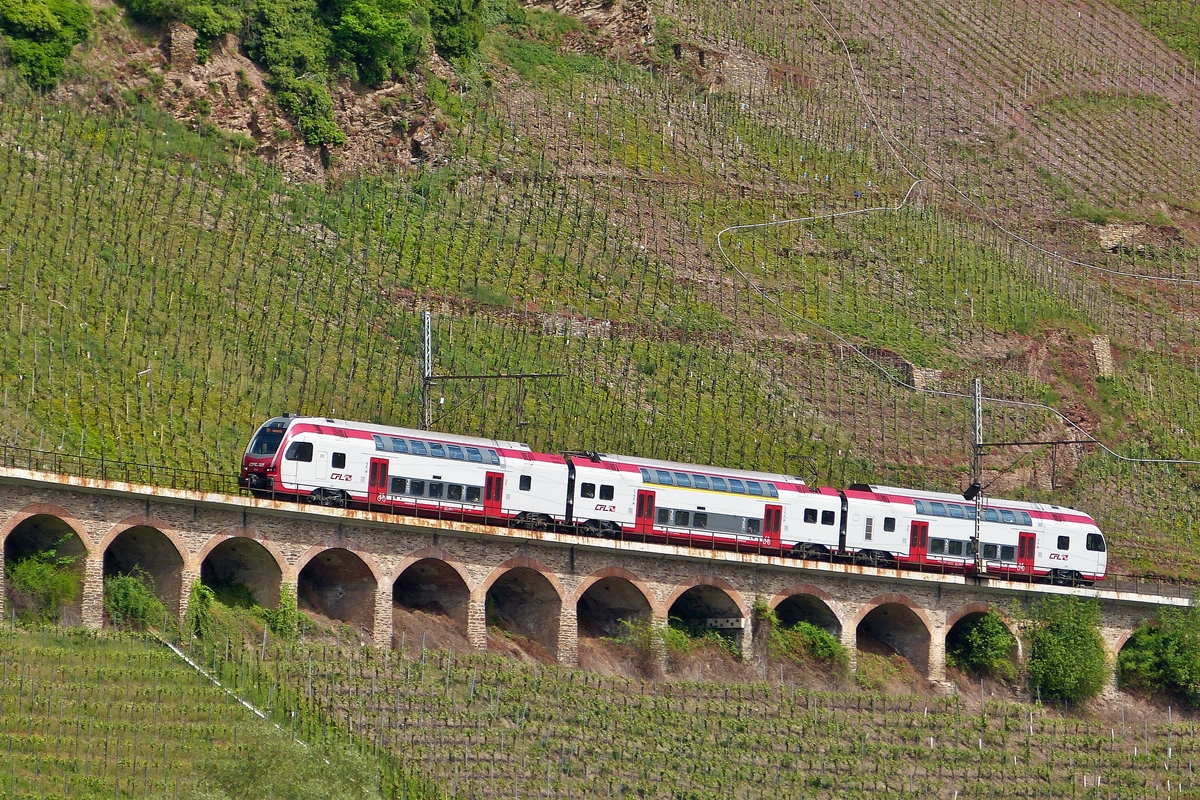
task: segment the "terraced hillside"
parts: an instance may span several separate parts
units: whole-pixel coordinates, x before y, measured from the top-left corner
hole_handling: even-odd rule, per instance
[[[1200,459],[1200,361],[1197,357],[1197,96],[1195,66],[1116,6],[1065,3],[728,3],[676,0],[654,4],[645,19],[651,35],[619,46],[573,17],[538,8],[494,27],[454,80],[427,80],[447,152],[415,163],[396,163],[397,137],[370,170],[330,170],[325,184],[304,183],[244,153],[246,143],[139,105],[104,112],[61,94],[35,97],[9,76],[0,95],[0,243],[6,311],[0,329],[5,445],[230,474],[255,423],[283,409],[416,425],[419,411],[418,315],[434,310],[439,372],[564,372],[562,379],[439,386],[436,428],[526,440],[536,447],[595,449],[797,473],[809,481],[902,483],[958,491],[968,482],[971,379],[984,377],[986,436],[992,442],[1098,439],[1100,444],[992,448],[985,463],[993,492],[1069,503],[1093,513],[1109,533],[1118,570],[1196,580],[1197,466],[1129,459]],[[79,76],[73,94],[101,91]]]

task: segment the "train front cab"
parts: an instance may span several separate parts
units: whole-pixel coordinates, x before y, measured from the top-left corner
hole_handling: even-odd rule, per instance
[[[292,421],[290,417],[271,418],[262,425],[251,440],[244,454],[242,467],[238,480],[238,485],[258,495],[270,495],[278,478],[279,448],[285,437],[288,427]]]

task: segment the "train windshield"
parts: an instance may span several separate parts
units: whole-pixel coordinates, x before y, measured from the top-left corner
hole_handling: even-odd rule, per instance
[[[273,420],[264,425],[258,432],[252,441],[248,450],[248,455],[261,456],[271,456],[277,452],[287,427],[287,421]]]

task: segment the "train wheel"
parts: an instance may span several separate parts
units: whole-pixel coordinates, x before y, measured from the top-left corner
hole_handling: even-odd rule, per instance
[[[821,545],[809,543],[798,543],[792,547],[792,555],[800,559],[819,560],[824,559],[828,554],[828,550]]]
[[[346,508],[348,504],[349,499],[345,493],[340,490],[334,489],[325,489],[321,488],[316,490],[309,495],[308,502],[310,503],[332,508]]]

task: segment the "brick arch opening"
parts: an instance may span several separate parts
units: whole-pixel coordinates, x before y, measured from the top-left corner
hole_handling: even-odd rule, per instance
[[[969,603],[947,619],[945,646],[948,659],[956,646],[966,635],[973,623],[982,617],[990,611],[996,611],[990,603]],[[1014,666],[1020,665],[1023,657],[1023,649],[1019,632],[1015,628],[1011,620],[1001,613],[997,612],[1013,640],[1007,656]]]
[[[221,542],[210,550],[201,563],[200,579],[203,584],[213,589],[225,603],[248,606],[254,604],[267,608],[278,608],[282,578],[282,570],[277,560],[263,544],[252,538],[241,536],[233,536]]]
[[[470,590],[458,571],[442,559],[429,557],[413,562],[398,576],[393,584],[393,606],[410,610],[442,615],[449,618],[464,631],[466,630],[470,597]]]
[[[306,562],[297,577],[297,605],[304,610],[351,625],[358,630],[373,633],[377,581],[371,568],[360,556],[345,548],[329,548],[318,553]]]
[[[576,607],[580,635],[618,637],[627,632],[627,627],[624,623],[650,621],[653,613],[651,604],[644,593],[628,578],[620,576],[608,576],[595,581],[580,596]]]
[[[884,656],[898,654],[907,659],[914,668],[923,675],[928,675],[931,636],[929,628],[919,614],[904,602],[881,602],[863,616],[856,628],[856,642],[859,650]]]
[[[7,571],[35,554],[53,550],[55,557],[75,558],[68,568],[79,577],[79,590],[74,598],[63,604],[56,621],[64,625],[80,625],[82,621],[82,587],[86,564],[87,547],[74,528],[63,519],[52,514],[36,514],[19,522],[4,539],[4,565]],[[38,616],[45,612],[37,598],[14,587],[11,581],[5,581],[5,593],[9,612],[15,611],[20,616]]]
[[[113,538],[105,549],[103,556],[103,578],[134,574],[139,572],[147,574],[152,582],[155,594],[174,615],[179,615],[185,561],[183,556],[172,540],[157,528],[147,525],[136,525],[122,531]]]
[[[487,624],[524,637],[542,645],[551,656],[556,656],[562,604],[561,596],[555,586],[540,572],[529,567],[519,566],[506,571],[493,582],[487,590],[485,603]]]
[[[680,594],[669,607],[668,616],[671,624],[680,625],[692,632],[704,630],[713,630],[732,639],[736,643],[741,647],[743,628],[734,627],[729,623],[740,620],[745,624],[745,616],[736,600],[723,588],[709,584],[699,584],[688,589]]]
[[[816,595],[800,592],[786,597],[774,607],[781,626],[785,628],[793,626],[800,622],[807,622],[836,636],[841,636],[842,625],[837,615],[825,601]]]

